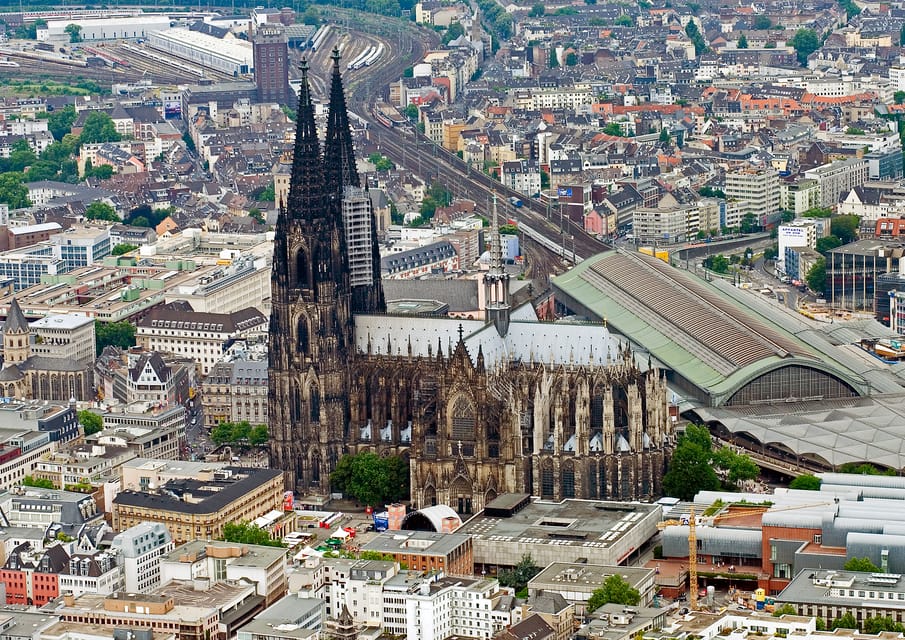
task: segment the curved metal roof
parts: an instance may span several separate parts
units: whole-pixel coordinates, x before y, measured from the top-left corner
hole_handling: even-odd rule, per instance
[[[787,330],[784,322],[753,308],[762,302],[753,294],[707,282],[687,271],[673,267],[659,259],[636,252],[617,250],[603,253],[585,261],[552,281],[558,295],[577,311],[604,319],[633,342],[648,350],[657,361],[703,391],[714,407],[726,402],[734,392],[763,373],[782,367],[794,365],[818,369],[847,384],[860,394],[866,395],[870,389],[865,378],[819,347],[833,349],[816,338],[804,339]]]
[[[900,396],[875,396],[870,398],[856,398],[824,401],[803,406],[794,404],[759,405],[742,412],[727,409],[702,407],[694,410],[702,421],[722,424],[730,433],[745,434],[762,444],[785,448],[793,454],[824,460],[833,467],[848,463],[867,462],[895,469],[905,469],[905,404]],[[838,480],[839,484],[898,488],[901,478],[878,476],[849,476],[844,480]],[[836,481],[828,480],[828,486]]]

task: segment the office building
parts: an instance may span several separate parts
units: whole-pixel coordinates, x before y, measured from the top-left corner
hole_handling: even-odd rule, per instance
[[[785,267],[790,258],[788,254],[792,248],[806,247],[811,249],[815,249],[818,236],[818,225],[814,220],[800,219],[779,226],[777,235],[778,246],[777,271],[787,275],[791,272]]]
[[[117,554],[123,570],[124,590],[132,593],[142,593],[154,590],[161,585],[161,558],[175,547],[168,530],[161,522],[141,523],[117,534],[111,544],[111,551]]]
[[[777,213],[780,208],[780,186],[778,173],[770,169],[762,170],[744,169],[726,173],[724,191],[727,199],[735,200],[740,202],[745,215],[754,214],[758,224],[763,224],[766,217]]]
[[[817,180],[819,192],[819,206],[825,208],[836,208],[841,196],[848,194],[854,187],[864,185],[868,179],[868,161],[861,158],[851,158],[844,160],[839,160],[807,170],[804,174],[806,178]]]
[[[44,356],[52,358],[65,358],[81,363],[93,363],[96,354],[95,325],[94,319],[83,315],[49,315],[30,323],[30,328],[34,338],[30,351],[37,356]]]
[[[656,590],[654,569],[647,568],[579,563],[555,562],[546,567],[527,583],[529,596],[555,593],[561,595],[567,602],[576,605],[576,615],[584,615],[587,602],[594,590],[598,589],[611,575],[620,575],[632,588],[637,589],[641,598],[639,603],[642,607],[650,605]]]
[[[442,571],[447,574],[460,575],[474,575],[474,563],[472,537],[467,535],[421,531],[393,531],[380,534],[360,547],[365,551],[371,551],[391,555],[395,561],[406,565],[410,570],[431,571]]]
[[[109,229],[104,226],[73,226],[58,234],[51,236],[47,241],[53,248],[53,254],[63,260],[69,270],[88,266],[110,254],[112,248],[110,238]]]
[[[254,76],[258,102],[273,102],[283,105],[294,105],[293,93],[289,88],[289,69],[288,40],[284,27],[278,24],[263,24],[255,28],[252,38],[253,48]]]
[[[224,524],[252,520],[282,507],[283,489],[283,475],[278,470],[226,467],[213,472],[210,480],[194,478],[174,479],[143,491],[126,490],[118,494],[113,501],[113,528],[120,530],[145,522],[159,522],[165,524],[174,540],[179,544],[197,539],[206,540],[222,537]]]

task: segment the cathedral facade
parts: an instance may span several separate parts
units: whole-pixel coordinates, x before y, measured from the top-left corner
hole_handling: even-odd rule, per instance
[[[503,268],[495,212],[491,233],[491,265],[483,280],[488,321],[386,315],[372,215],[368,247],[356,241],[369,230],[351,219],[349,202],[362,200],[343,92],[338,55],[335,51],[326,138],[321,150],[306,76],[300,91],[294,160],[288,199],[282,204],[275,235],[270,343],[269,406],[272,466],[283,469],[287,488],[303,493],[329,493],[329,474],[342,455],[368,449],[409,459],[412,503],[419,507],[445,503],[462,514],[476,512],[502,492],[526,492],[546,498],[644,499],[658,495],[675,438],[668,410],[665,378],[657,368],[639,366],[633,354],[600,325],[540,322],[530,305],[511,309],[508,276]]]

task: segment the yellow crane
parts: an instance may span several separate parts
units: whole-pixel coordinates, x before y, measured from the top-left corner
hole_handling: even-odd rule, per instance
[[[689,509],[688,523],[689,528],[688,541],[689,545],[688,554],[689,608],[693,611],[697,610],[698,598],[696,521],[694,508],[692,505]],[[778,512],[833,504],[836,500],[832,502],[811,503],[771,509],[769,505],[764,505],[758,508],[729,512],[721,515],[717,515],[712,518],[713,524],[717,524],[721,521],[739,517],[762,514],[769,510],[773,512]],[[683,521],[674,519],[659,522],[657,526],[661,530],[669,526],[687,524]]]
[[[688,541],[689,545],[688,562],[689,596],[689,606],[692,611],[697,610],[698,587],[697,572],[697,550],[695,524],[695,513],[693,505],[689,510],[688,524],[689,528]],[[666,520],[658,523],[658,529],[662,530],[669,526],[675,525],[686,524],[679,520]]]

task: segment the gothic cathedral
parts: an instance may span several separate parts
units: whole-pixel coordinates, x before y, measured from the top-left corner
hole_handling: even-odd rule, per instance
[[[366,188],[362,189],[357,173],[337,51],[334,60],[326,134],[322,151],[305,70],[300,91],[292,176],[287,202],[282,203],[275,233],[269,348],[269,414],[271,422],[271,465],[284,471],[287,488],[303,493],[329,493],[329,474],[343,454],[369,449],[409,459],[412,501],[418,508],[444,503],[461,513],[474,513],[502,492],[524,492],[550,499],[577,498],[632,500],[657,496],[675,437],[667,407],[666,378],[654,366],[640,367],[630,349],[597,324],[539,322],[530,304],[510,309],[508,276],[503,269],[495,207],[491,229],[491,265],[483,280],[488,321],[386,315],[375,226]]]

